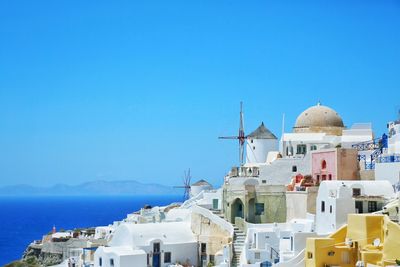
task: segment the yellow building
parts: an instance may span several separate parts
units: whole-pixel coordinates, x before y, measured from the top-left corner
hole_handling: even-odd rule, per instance
[[[400,225],[393,222],[385,215],[363,214],[350,214],[348,217],[348,224],[344,226],[326,238],[308,238],[306,243],[305,262],[305,267],[326,267],[328,266],[355,267],[357,262],[362,261],[365,267],[380,266],[396,266],[396,259],[400,259]]]

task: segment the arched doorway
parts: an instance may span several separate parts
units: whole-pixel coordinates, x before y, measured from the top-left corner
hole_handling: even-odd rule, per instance
[[[238,198],[236,199],[235,199],[231,206],[231,222],[234,223],[235,221],[235,217],[245,218],[244,217],[244,206],[242,201]]]

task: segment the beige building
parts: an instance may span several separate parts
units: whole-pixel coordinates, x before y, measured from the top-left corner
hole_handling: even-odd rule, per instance
[[[223,211],[226,219],[235,224],[235,218],[237,217],[241,218],[250,223],[263,223],[286,222],[286,185],[278,185],[268,184],[258,177],[259,172],[257,167],[241,167],[239,173],[231,173],[225,178],[225,182],[223,186]]]

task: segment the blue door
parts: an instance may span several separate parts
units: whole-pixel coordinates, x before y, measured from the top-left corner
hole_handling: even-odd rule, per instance
[[[154,254],[153,255],[153,262],[152,266],[155,267],[160,267],[160,253],[156,253]]]
[[[152,266],[155,267],[160,267],[161,263],[161,258],[160,247],[160,243],[154,243],[153,246],[153,262]]]
[[[272,263],[268,261],[264,261],[266,262],[263,262],[259,265],[262,267],[271,267],[272,265]]]

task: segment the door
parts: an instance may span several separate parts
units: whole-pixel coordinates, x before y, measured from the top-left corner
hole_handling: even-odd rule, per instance
[[[237,217],[244,218],[243,205],[242,201],[238,198],[231,204],[231,222],[234,223],[235,221],[235,217]]]
[[[218,210],[218,199],[213,199],[213,208],[214,210]]]
[[[356,201],[355,204],[356,212],[360,214],[364,213],[363,212],[363,202],[361,201]]]
[[[160,253],[154,253],[153,256],[153,262],[152,266],[155,267],[160,267],[160,262],[161,264],[160,258],[161,260]]]
[[[160,247],[160,243],[154,243],[153,246],[153,257],[152,266],[155,267],[160,267],[161,263]]]

